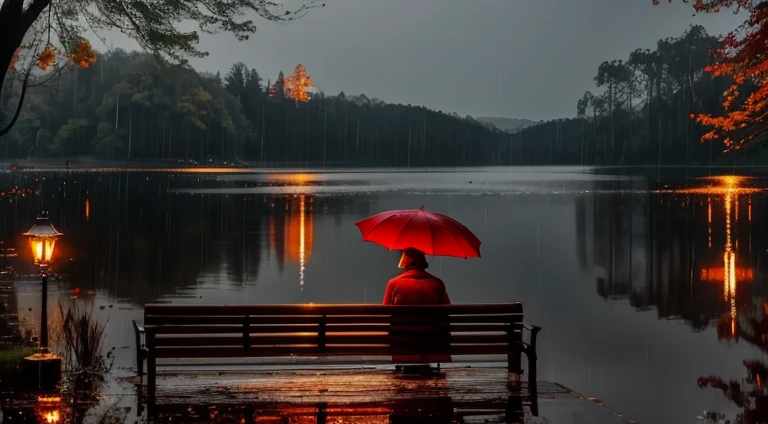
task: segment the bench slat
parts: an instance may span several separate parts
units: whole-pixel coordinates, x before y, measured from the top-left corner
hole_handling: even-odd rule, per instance
[[[378,345],[387,346],[391,344],[398,344],[411,346],[415,349],[421,349],[437,342],[437,337],[431,337],[428,333],[412,336],[391,336],[386,332],[380,333],[327,333],[325,337],[325,345]],[[154,346],[158,348],[172,346],[204,347],[229,346],[243,346],[243,336],[206,336],[188,337],[157,337],[154,342]],[[301,334],[296,333],[283,335],[250,336],[249,341],[250,348],[261,347],[310,344],[317,345],[319,341],[318,334]],[[509,337],[505,334],[469,334],[465,335],[451,335],[450,344],[501,344],[508,343]]]
[[[159,335],[168,334],[240,334],[243,330],[242,323],[238,325],[205,325],[201,324],[191,325],[168,325],[152,326],[152,332]],[[265,325],[250,325],[250,334],[261,334],[307,332],[319,332],[319,323],[307,324]],[[397,326],[392,326],[384,323],[380,324],[329,324],[326,328],[326,332],[369,332],[397,330]],[[506,328],[504,323],[492,324],[459,324],[450,324],[451,332],[503,332]],[[409,330],[418,331],[426,329],[426,327],[408,326]]]
[[[179,316],[157,315],[145,315],[144,323],[147,330],[152,327],[159,325],[243,325],[245,315],[225,316],[219,316],[201,315],[197,316],[183,315]],[[523,314],[494,314],[492,315],[453,315],[445,317],[448,322],[459,324],[523,323]],[[318,324],[322,315],[315,316],[249,316],[249,325],[254,326],[258,325],[303,324]],[[394,319],[389,316],[382,316],[368,315],[358,316],[328,315],[326,319],[326,324],[389,324]],[[418,316],[408,317],[408,321],[415,322],[419,320]],[[399,322],[405,322],[407,318],[401,316],[394,318]],[[424,320],[434,321],[434,316],[424,316]]]
[[[480,314],[492,314],[523,313],[522,304],[518,303],[494,304],[460,304],[427,306],[423,305],[415,306],[395,305],[349,304],[326,304],[286,305],[185,305],[149,304],[145,306],[145,315],[250,315],[254,316],[267,315],[380,315],[406,314],[408,315],[459,314],[475,315]]]
[[[323,351],[313,345],[304,346],[278,347],[251,347],[247,352],[241,347],[159,347],[155,349],[156,358],[218,358],[241,357],[279,357],[302,356],[375,356],[414,355],[411,350],[398,350],[376,345],[368,346],[364,345],[356,346],[327,346]],[[425,355],[432,355],[442,353],[448,353],[452,355],[503,355],[509,353],[508,345],[499,345],[479,344],[477,345],[465,345],[451,346],[449,352],[438,351],[432,352],[425,352]]]
[[[144,335],[146,350],[148,395],[155,396],[157,358],[221,358],[254,357],[290,358],[295,356],[314,357],[356,356],[361,357],[390,357],[394,363],[423,363],[448,362],[444,355],[505,355],[508,372],[521,373],[521,354],[527,354],[530,373],[529,381],[535,381],[535,337],[540,328],[532,326],[530,348],[523,341],[524,328],[522,303],[503,304],[412,306],[327,304],[323,305],[183,305],[151,304],[144,307]],[[138,362],[144,358],[137,353]]]

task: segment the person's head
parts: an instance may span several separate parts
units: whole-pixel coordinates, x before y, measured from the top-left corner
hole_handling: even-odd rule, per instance
[[[425,257],[425,254],[419,250],[411,248],[404,249],[397,268],[406,269],[410,268],[423,269],[421,270],[428,268],[429,265]]]

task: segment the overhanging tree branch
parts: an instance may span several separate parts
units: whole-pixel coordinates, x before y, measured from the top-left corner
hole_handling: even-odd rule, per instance
[[[11,130],[15,123],[18,119],[22,108],[25,97],[26,91],[28,86],[28,82],[31,72],[27,72],[24,78],[22,85],[20,97],[15,111],[13,116],[10,122],[4,127],[0,131],[0,138],[6,134]]]
[[[25,33],[34,23],[45,9],[50,4],[50,0],[36,0],[31,4],[29,5],[22,15],[22,28]]]

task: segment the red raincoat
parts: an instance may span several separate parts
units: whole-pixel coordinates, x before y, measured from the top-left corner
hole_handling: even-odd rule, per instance
[[[451,303],[444,284],[442,280],[426,271],[428,265],[423,253],[408,248],[403,253],[399,266],[406,270],[388,282],[383,301],[384,305],[438,305]],[[434,316],[428,321],[422,323],[422,330],[416,331],[405,329],[393,331],[390,335],[398,339],[407,340],[403,346],[393,343],[392,347],[408,349],[413,347],[407,341],[417,339],[422,341],[438,351],[444,351],[449,347],[450,330],[446,320],[438,316]],[[400,363],[412,363],[451,362],[450,355],[436,353],[417,355],[393,355],[393,362]],[[398,324],[398,317],[392,316],[392,325],[396,328]],[[409,319],[405,318],[404,323],[407,329]],[[426,332],[423,328],[429,328]]]
[[[389,281],[384,295],[383,304],[388,305],[432,305],[449,304],[451,303],[444,284],[442,280],[422,269],[411,268],[405,271]]]

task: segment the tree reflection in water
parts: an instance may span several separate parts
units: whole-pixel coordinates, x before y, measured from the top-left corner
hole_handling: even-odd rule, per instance
[[[718,339],[723,343],[732,344],[746,342],[768,353],[768,312],[765,256],[768,245],[768,238],[759,221],[753,222],[753,217],[765,216],[767,204],[764,188],[759,187],[760,182],[745,177],[722,176],[687,180],[683,183],[666,185],[652,192],[650,196],[620,195],[597,197],[591,205],[582,200],[577,209],[577,227],[584,226],[585,230],[578,233],[581,255],[579,259],[585,269],[591,267],[595,270],[597,294],[607,300],[627,299],[638,311],[656,310],[659,318],[685,321],[697,333],[715,325]],[[748,374],[743,381],[725,381],[715,375],[698,378],[698,386],[718,389],[743,410],[736,422],[747,424],[768,423],[768,398],[764,383],[768,369],[763,361],[750,358],[743,361]],[[706,418],[716,422],[722,418],[714,414]],[[592,240],[587,234],[591,228],[594,234]]]
[[[768,352],[768,302],[764,302],[762,308],[755,308],[748,302],[737,302],[737,288],[739,284],[747,282],[751,284],[754,280],[754,273],[751,268],[740,267],[737,263],[739,242],[734,229],[739,220],[739,197],[746,197],[748,204],[747,218],[750,225],[752,220],[752,190],[743,188],[740,184],[745,179],[736,177],[724,177],[718,186],[709,189],[707,195],[722,195],[725,214],[725,237],[722,268],[711,274],[710,278],[723,284],[723,298],[729,309],[717,322],[717,337],[721,342],[734,343],[743,340],[759,348],[764,352]],[[718,376],[700,377],[697,383],[700,388],[711,387],[720,390],[730,400],[745,411],[735,418],[736,423],[751,424],[768,423],[768,396],[764,384],[768,369],[762,360],[745,360],[743,362],[748,374],[742,383],[732,379],[727,382]],[[708,221],[711,235],[711,212]]]
[[[274,260],[281,273],[284,265],[298,267],[294,279],[297,289],[306,283],[305,272],[313,254],[316,215],[332,216],[337,226],[342,226],[342,215],[351,214],[356,220],[368,215],[371,196],[314,196],[312,187],[316,182],[310,174],[283,174],[277,179],[261,175],[222,180],[218,175],[182,174],[151,172],[65,172],[47,174],[25,173],[0,173],[0,237],[6,244],[1,247],[27,246],[19,231],[30,227],[39,209],[49,209],[52,218],[67,235],[57,246],[53,272],[67,276],[59,285],[73,297],[87,303],[84,297],[98,294],[134,305],[140,305],[187,291],[208,274],[227,272],[221,283],[241,287],[257,281],[262,262]],[[58,412],[61,422],[80,422],[93,414],[92,406],[101,399],[102,381],[93,373],[82,372],[70,376],[62,393],[56,395],[60,401]],[[89,346],[97,347],[93,339],[83,343],[75,336],[82,334],[96,336],[100,329],[82,330],[84,314],[76,314],[68,320],[66,306],[63,313],[50,313],[49,318],[58,329],[69,323],[71,344],[81,344],[72,353],[91,364],[90,370],[101,368]],[[8,262],[18,269],[19,274],[34,273],[27,248],[18,250],[19,258],[3,258],[2,267]],[[24,408],[2,404],[4,416],[32,417],[41,422],[32,398]],[[24,308],[24,313],[37,317],[37,310]],[[14,409],[24,410],[23,414],[15,414]]]
[[[350,214],[360,218],[369,215],[370,197],[317,196],[313,194],[313,174],[285,174],[280,177],[254,176],[222,180],[215,176],[143,172],[112,172],[108,173],[0,174],[0,187],[42,188],[42,197],[31,192],[24,197],[0,196],[0,238],[12,246],[24,245],[18,229],[31,224],[39,207],[50,209],[51,218],[68,234],[57,246],[56,271],[65,274],[83,290],[107,291],[110,297],[129,300],[133,305],[142,305],[170,295],[176,295],[196,285],[201,276],[226,272],[229,284],[243,286],[258,280],[262,261],[274,259],[281,274],[285,264],[298,265],[297,288],[305,282],[305,271],[312,256],[315,215],[335,215],[337,225],[342,225],[341,214]],[[22,273],[31,273],[27,249],[20,249],[18,260],[12,262]]]

